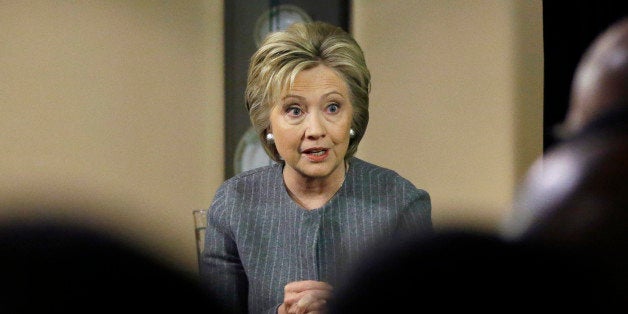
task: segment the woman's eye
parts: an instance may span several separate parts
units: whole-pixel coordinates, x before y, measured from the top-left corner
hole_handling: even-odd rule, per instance
[[[300,116],[302,113],[302,109],[298,107],[291,107],[287,109],[287,113],[292,116]]]
[[[340,108],[339,105],[334,103],[335,104],[330,104],[327,108],[328,112],[333,113],[334,113],[338,112]]]

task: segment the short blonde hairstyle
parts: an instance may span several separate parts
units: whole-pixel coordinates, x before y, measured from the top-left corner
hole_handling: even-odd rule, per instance
[[[251,59],[249,67],[247,85],[245,93],[246,107],[253,125],[267,154],[276,162],[283,162],[274,145],[266,140],[266,134],[270,124],[270,112],[278,100],[282,91],[289,89],[298,73],[322,64],[334,70],[348,84],[353,110],[353,116],[351,126],[355,133],[350,142],[345,156],[345,160],[351,157],[356,153],[358,145],[366,131],[369,118],[369,111],[370,73],[367,67],[362,49],[351,35],[339,27],[326,23],[317,21],[309,23],[295,23],[285,30],[272,33],[263,41],[260,47]]]

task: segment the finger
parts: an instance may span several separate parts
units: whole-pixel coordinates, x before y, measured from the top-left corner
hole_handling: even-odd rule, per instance
[[[325,300],[315,300],[307,306],[305,313],[318,313],[316,312],[324,313],[327,309],[327,301]]]
[[[286,313],[290,314],[294,314],[298,313],[296,312],[297,310],[295,306],[294,305],[286,308]]]
[[[313,290],[308,292],[317,299],[329,299],[332,295],[332,291],[328,290]]]
[[[293,305],[297,303],[304,296],[310,292],[306,291],[303,291],[305,292],[287,292],[284,294],[284,298],[283,302],[288,305]]]
[[[322,290],[332,290],[333,288],[329,283],[321,281],[309,280],[305,280],[301,281],[297,281],[288,283],[284,288],[285,292],[299,292],[307,290],[317,289]]]
[[[292,305],[297,303],[306,296],[310,296],[316,300],[325,300],[331,298],[333,292],[329,290],[308,290],[303,292],[295,293],[294,292],[285,294],[284,297],[283,302],[288,305]]]
[[[333,288],[330,284],[320,281],[306,280],[304,281],[297,281],[288,283],[284,287],[284,302],[288,305],[294,304],[296,302],[306,294],[309,293],[315,293],[317,298],[329,298],[333,289]]]
[[[296,310],[295,312],[298,314],[304,313],[321,312],[325,312],[327,309],[327,299],[318,299],[312,295],[307,295],[297,302],[294,307]]]
[[[308,294],[304,296],[295,304],[296,312],[298,314],[304,314],[308,308],[308,306],[318,299],[316,299],[316,297],[311,294]]]

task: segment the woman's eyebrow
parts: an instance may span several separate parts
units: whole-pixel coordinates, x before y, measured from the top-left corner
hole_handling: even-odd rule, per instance
[[[341,92],[337,91],[334,90],[324,94],[323,96],[322,94],[322,97],[326,97],[333,94],[336,95],[337,95],[344,98],[345,97]]]
[[[284,100],[288,98],[296,98],[302,100],[306,99],[305,98],[305,97],[299,95],[293,94],[288,94],[283,97],[280,99]],[[339,96],[344,97],[344,95],[338,91],[334,91],[336,90],[332,91],[331,91],[322,95],[321,94],[321,98],[324,98],[330,95],[334,94]]]
[[[302,100],[306,99],[305,98],[305,97],[298,95],[292,94],[288,94],[283,97],[280,99],[284,100],[288,98],[296,98]]]

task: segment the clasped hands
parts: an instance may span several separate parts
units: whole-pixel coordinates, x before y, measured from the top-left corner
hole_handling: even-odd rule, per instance
[[[327,302],[332,294],[332,286],[326,282],[310,280],[305,280],[303,281],[297,281],[288,283],[284,288],[284,300],[278,309],[278,314],[299,314],[312,313],[310,314],[326,313],[327,309]]]

